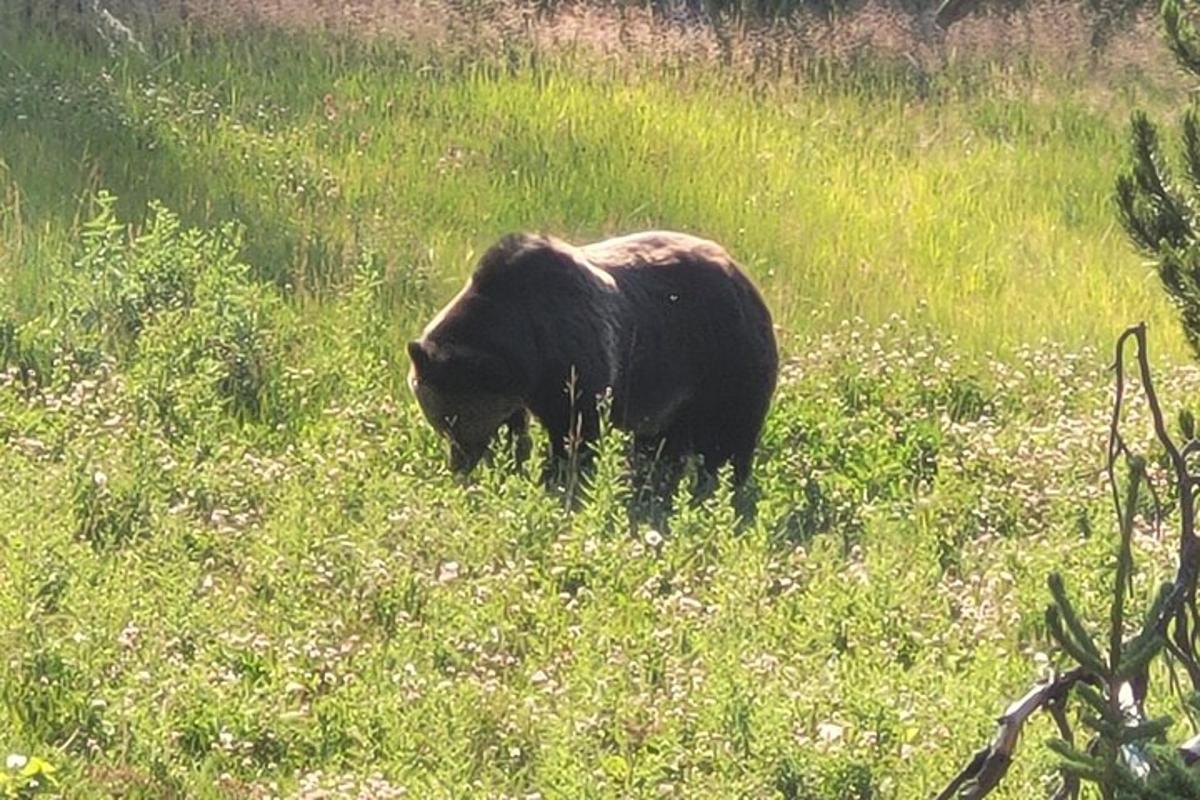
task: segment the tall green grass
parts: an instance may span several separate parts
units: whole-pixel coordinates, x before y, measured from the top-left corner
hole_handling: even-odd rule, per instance
[[[0,179],[5,199],[0,273],[19,308],[34,308],[49,276],[32,254],[61,242],[78,224],[90,192],[105,187],[119,195],[125,216],[137,219],[149,199],[162,199],[195,223],[241,220],[248,226],[247,255],[259,273],[306,296],[336,282],[365,246],[384,260],[398,328],[414,329],[472,266],[472,259],[504,231],[536,228],[580,241],[652,226],[688,230],[720,240],[752,271],[784,328],[803,335],[848,318],[920,317],[956,335],[971,351],[1003,351],[1044,338],[1074,345],[1103,343],[1129,322],[1147,318],[1173,355],[1184,352],[1167,304],[1116,224],[1111,202],[1112,179],[1123,159],[1126,113],[1147,96],[1135,76],[1090,81],[1040,71],[960,67],[932,77],[898,69],[807,70],[801,80],[746,80],[713,68],[591,64],[528,54],[473,62],[413,56],[384,43],[267,33],[204,40],[145,59],[85,54],[37,33],[3,38],[5,82],[0,89]]]
[[[1105,488],[1093,464],[1106,424],[1107,377],[1097,354],[1030,350],[1012,363],[974,360],[914,325],[839,326],[788,366],[760,448],[757,515],[738,525],[727,486],[698,505],[682,493],[665,527],[628,518],[621,438],[609,436],[577,511],[503,461],[463,487],[444,473],[435,436],[413,405],[390,395],[376,265],[361,263],[347,286],[325,298],[320,324],[281,305],[235,257],[231,233],[185,230],[163,209],[135,242],[126,243],[105,199],[103,215],[86,223],[69,284],[56,289],[57,306],[0,340],[0,577],[0,748],[50,762],[66,797],[377,797],[424,796],[900,798],[933,793],[992,726],[999,695],[1020,691],[1046,660],[1043,575],[1052,567],[1070,572],[1087,611],[1106,600]],[[1029,747],[1000,797],[1027,797],[1051,765],[1049,753]],[[1142,536],[1136,545],[1155,576],[1174,555],[1170,540]],[[1165,381],[1171,403],[1195,397],[1200,378],[1193,370]]]

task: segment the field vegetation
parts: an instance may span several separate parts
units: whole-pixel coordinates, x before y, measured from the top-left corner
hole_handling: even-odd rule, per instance
[[[1000,703],[1058,660],[1043,625],[1046,572],[1065,571],[1091,619],[1106,608],[1114,542],[1102,471],[1110,386],[1108,345],[1127,324],[1147,319],[1168,409],[1194,402],[1200,383],[1168,302],[1121,232],[1111,201],[1133,107],[1167,117],[1185,94],[1156,38],[1140,27],[1102,53],[1045,45],[1087,39],[1068,24],[987,50],[954,40],[895,54],[808,42],[804,52],[745,30],[735,41],[641,17],[571,28],[567,19],[444,12],[463,29],[424,36],[431,8],[398,21],[303,21],[222,14],[137,30],[140,45],[110,49],[92,31],[38,17],[11,2],[0,9],[0,752],[0,796],[133,797],[663,797],[900,798],[932,795],[989,733]],[[578,241],[652,226],[696,231],[725,243],[755,277],[775,314],[787,363],[756,466],[757,515],[736,521],[726,487],[701,503],[680,495],[667,525],[631,518],[619,433],[608,436],[576,508],[501,460],[463,486],[446,473],[441,447],[405,390],[403,344],[457,287],[483,249],[506,230],[541,229]],[[1041,719],[999,797],[1039,797],[1053,757],[1034,745],[1052,729]],[[1140,597],[1172,566],[1173,545],[1148,518],[1135,537]]]

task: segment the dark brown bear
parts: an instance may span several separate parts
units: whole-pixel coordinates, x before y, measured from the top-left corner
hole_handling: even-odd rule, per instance
[[[477,463],[502,424],[526,444],[526,411],[531,412],[548,430],[555,458],[566,458],[573,442],[587,445],[599,435],[598,399],[611,389],[611,420],[634,435],[636,447],[670,457],[699,453],[708,473],[731,461],[737,483],[745,481],[777,377],[778,359],[771,317],[758,291],[725,251],[715,243],[680,233],[646,232],[577,247],[548,236],[509,234],[484,254],[468,283],[407,347],[413,365],[408,380],[426,417],[451,443],[451,467],[466,473]]]

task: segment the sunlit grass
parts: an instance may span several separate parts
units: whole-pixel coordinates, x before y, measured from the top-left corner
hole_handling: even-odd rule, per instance
[[[1062,569],[1092,620],[1107,593],[1110,519],[1099,466],[1107,423],[1109,342],[1131,321],[1149,319],[1156,358],[1179,365],[1186,354],[1169,307],[1119,229],[1110,201],[1130,107],[1172,90],[969,64],[918,79],[903,69],[807,67],[803,75],[767,80],[715,68],[487,54],[467,62],[333,37],[263,32],[175,42],[150,57],[107,58],[37,32],[0,30],[0,751],[47,758],[68,797],[378,797],[649,797],[905,798],[931,796],[990,734],[996,714],[1047,664],[1045,573]],[[756,277],[782,327],[786,366],[756,463],[757,516],[738,526],[726,495],[678,507],[666,526],[628,520],[619,486],[591,487],[575,512],[530,477],[485,467],[465,486],[446,474],[438,440],[404,392],[402,343],[447,296],[501,231],[535,228],[581,240],[646,227],[684,228],[723,241]],[[1037,745],[1052,725],[1035,720],[999,798],[1038,795],[1053,758]],[[1168,408],[1195,401],[1200,375],[1180,366],[1160,381]],[[1172,541],[1142,536],[1136,543],[1149,578],[1172,562]],[[606,476],[622,470],[615,436],[599,456]],[[239,258],[218,225],[234,219],[245,227]],[[1133,414],[1129,442],[1141,451],[1146,419]],[[165,210],[146,221],[154,198],[183,215],[182,231]]]
[[[424,64],[380,45],[358,46],[336,39],[289,43],[268,37],[262,41],[224,40],[155,62],[46,57],[47,42],[6,41],[10,79],[0,126],[0,178],[22,211],[8,203],[0,264],[21,305],[36,304],[38,278],[27,275],[25,252],[76,223],[88,189],[114,189],[131,216],[157,196],[202,223],[237,218],[247,223],[250,260],[261,273],[303,291],[320,290],[344,272],[360,246],[375,248],[388,265],[390,291],[397,296],[397,328],[413,329],[471,267],[473,257],[505,231],[538,228],[581,241],[652,226],[693,231],[722,241],[751,269],[784,328],[806,334],[853,315],[880,322],[893,313],[925,316],[975,352],[1000,351],[1044,338],[1070,344],[1101,344],[1127,323],[1147,318],[1173,356],[1184,350],[1163,296],[1115,223],[1110,190],[1124,154],[1125,120],[1137,94],[1011,71],[937,75],[923,94],[890,76],[840,86],[835,73],[812,73],[801,82],[749,83],[712,70],[595,66],[568,59],[527,61],[514,67]]]

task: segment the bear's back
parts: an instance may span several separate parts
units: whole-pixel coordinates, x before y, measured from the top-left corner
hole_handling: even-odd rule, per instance
[[[646,231],[594,242],[577,248],[582,257],[596,267],[606,271],[615,268],[634,266],[675,264],[683,260],[701,260],[728,267],[732,265],[732,260],[724,248],[714,242],[692,235],[670,231]]]
[[[611,274],[632,268],[686,266],[697,267],[729,276],[740,276],[740,271],[724,248],[712,241],[688,234],[670,231],[644,231],[578,246],[552,236],[524,233],[510,234],[504,237],[483,256],[473,278],[480,286],[517,285],[527,288],[531,280],[550,282],[555,278],[571,276],[602,287],[613,288]]]

